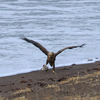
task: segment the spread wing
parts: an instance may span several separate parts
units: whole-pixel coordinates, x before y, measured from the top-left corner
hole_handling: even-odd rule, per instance
[[[45,48],[40,44],[38,42],[25,38],[21,38],[24,40],[30,43],[31,43],[40,49],[44,54],[48,55],[49,52],[45,49],[47,48]]]
[[[79,46],[75,46],[67,47],[58,51],[59,52],[55,53],[56,56],[62,52],[63,51],[67,49],[71,49],[79,47],[82,47],[86,44],[83,44]]]

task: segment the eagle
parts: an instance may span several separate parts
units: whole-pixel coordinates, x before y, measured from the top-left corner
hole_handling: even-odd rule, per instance
[[[25,37],[24,38],[20,38],[22,39],[26,41],[27,41],[27,42],[32,44],[38,48],[47,56],[46,64],[45,67],[48,63],[52,66],[51,67],[53,66],[53,71],[55,74],[55,64],[56,56],[62,52],[63,51],[67,49],[71,49],[79,47],[82,47],[86,44],[83,44],[78,46],[74,46],[66,47],[62,49],[55,53],[54,52],[50,52],[43,46],[39,43],[33,40],[29,39]]]

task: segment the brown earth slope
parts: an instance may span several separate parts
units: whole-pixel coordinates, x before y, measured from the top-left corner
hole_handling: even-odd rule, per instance
[[[0,78],[0,100],[100,100],[100,63],[99,61],[94,63],[88,64],[77,65],[73,64],[72,66],[65,66],[57,68],[56,69],[56,73],[52,73],[52,69],[50,69],[46,72],[40,71],[33,71],[33,72],[16,75],[11,76],[3,77]]]

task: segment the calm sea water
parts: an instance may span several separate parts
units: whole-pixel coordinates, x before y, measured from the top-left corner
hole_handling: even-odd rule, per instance
[[[5,76],[21,73],[27,72],[35,70],[40,70],[45,63],[46,61],[46,56],[39,49],[32,45],[20,39],[20,38],[24,36],[30,39],[32,39],[40,43],[47,48],[47,50],[56,52],[61,49],[68,46],[79,45],[83,43],[87,44],[82,48],[77,48],[63,51],[58,57],[57,55],[56,63],[56,67],[62,66],[65,65],[69,65],[75,63],[79,64],[80,63],[85,63],[92,62],[92,61],[88,61],[88,59],[92,59],[94,61],[99,60],[100,60],[100,7],[100,0],[0,0],[0,77]]]

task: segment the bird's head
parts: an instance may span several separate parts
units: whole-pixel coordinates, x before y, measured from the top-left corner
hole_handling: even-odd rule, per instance
[[[55,56],[54,52],[49,52],[48,55],[49,58],[54,58]]]

